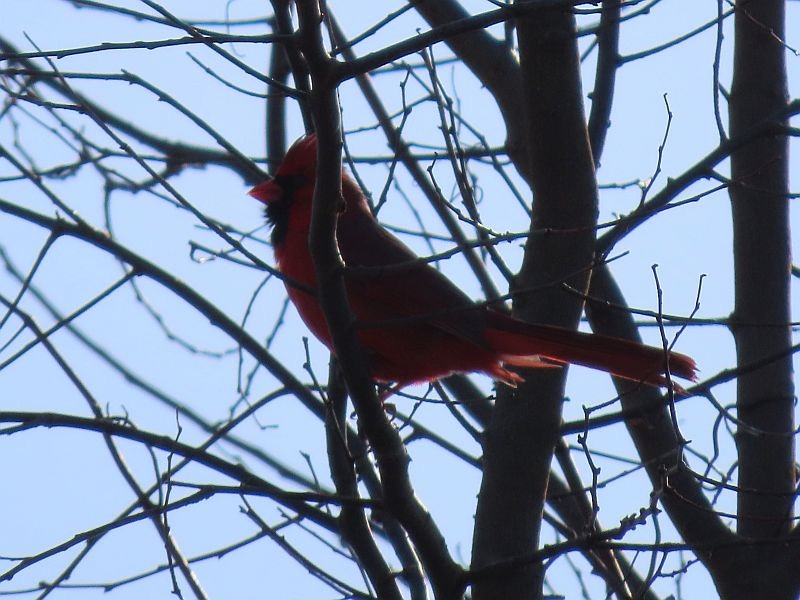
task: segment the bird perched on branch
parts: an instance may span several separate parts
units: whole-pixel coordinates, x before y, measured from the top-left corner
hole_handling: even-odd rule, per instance
[[[604,371],[621,378],[657,386],[667,385],[666,369],[671,375],[694,381],[696,374],[695,360],[685,355],[613,337],[579,332],[558,327],[524,322],[484,304],[476,304],[445,276],[423,260],[375,220],[364,195],[353,179],[343,170],[341,183],[345,206],[338,219],[337,242],[345,266],[344,279],[349,305],[358,323],[358,336],[369,360],[369,369],[375,382],[394,383],[397,388],[414,383],[430,382],[457,372],[481,372],[512,387],[523,379],[521,375],[505,367],[554,367],[568,362]],[[298,140],[289,150],[274,176],[254,187],[249,194],[265,204],[266,217],[273,228],[271,237],[278,269],[285,277],[287,292],[306,325],[330,350],[335,352],[323,311],[314,292],[317,286],[314,267],[308,244],[317,159],[317,139],[312,133]]]

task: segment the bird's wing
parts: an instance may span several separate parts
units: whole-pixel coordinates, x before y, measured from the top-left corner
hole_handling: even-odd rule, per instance
[[[485,346],[482,335],[485,326],[486,308],[477,305],[445,276],[422,259],[373,219],[371,215],[359,211],[340,217],[337,235],[340,252],[348,270],[345,277],[350,303],[358,320],[369,322],[385,322],[393,327],[423,322],[481,346]]]

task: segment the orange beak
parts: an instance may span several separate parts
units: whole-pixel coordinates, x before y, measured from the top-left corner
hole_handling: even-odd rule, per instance
[[[252,197],[266,204],[280,197],[281,193],[281,187],[271,178],[260,183],[246,193]]]

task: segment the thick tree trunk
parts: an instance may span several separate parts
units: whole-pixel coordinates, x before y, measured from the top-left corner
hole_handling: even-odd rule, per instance
[[[544,9],[518,21],[520,60],[523,76],[524,123],[530,150],[530,174],[534,190],[533,217],[523,265],[516,282],[515,313],[525,319],[576,328],[582,307],[582,301],[558,289],[561,281],[567,281],[577,289],[586,290],[593,258],[597,203],[594,167],[586,128],[573,14],[568,9]],[[560,368],[526,374],[527,381],[514,393],[499,389],[495,410],[484,439],[484,476],[478,502],[473,550],[473,567],[479,574],[473,585],[474,599],[532,599],[542,595],[543,570],[540,563],[523,560],[537,549],[551,460],[559,432],[565,373]],[[549,290],[532,296],[524,291],[550,286]],[[549,229],[550,235],[537,233]]]
[[[768,365],[738,376],[737,414],[742,423],[736,434],[739,462],[738,532],[746,537],[768,539],[784,535],[790,529],[796,473],[795,469],[793,425],[794,393],[791,356],[787,351],[791,345],[789,284],[791,263],[788,188],[788,138],[783,132],[757,139],[736,151],[731,158],[732,183],[730,190],[733,221],[735,276],[735,306],[731,327],[736,343],[738,365],[742,367],[776,356]],[[730,101],[730,132],[732,137],[746,135],[748,130],[785,107],[788,99],[785,65],[786,50],[781,42],[784,34],[784,2],[780,0],[758,0],[738,4],[735,19],[736,28],[733,84]]]

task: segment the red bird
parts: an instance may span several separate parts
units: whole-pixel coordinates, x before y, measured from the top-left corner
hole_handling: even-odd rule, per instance
[[[664,385],[664,350],[616,338],[573,331],[557,327],[527,323],[473,301],[441,273],[420,258],[376,221],[358,185],[343,171],[342,184],[345,208],[338,218],[337,240],[342,260],[347,267],[369,267],[344,271],[349,306],[360,324],[358,336],[369,358],[372,377],[380,383],[394,382],[398,388],[414,383],[429,382],[457,372],[482,372],[512,387],[523,378],[502,365],[532,367],[574,363],[605,371],[622,378],[654,385]],[[315,295],[316,279],[308,244],[317,157],[317,138],[312,134],[298,140],[287,153],[275,176],[254,187],[248,194],[266,204],[266,217],[273,227],[271,238],[279,271],[305,287],[286,282],[287,292],[307,326],[330,350],[334,350],[324,315]],[[670,373],[694,381],[696,369],[693,358],[673,352],[669,354]]]

